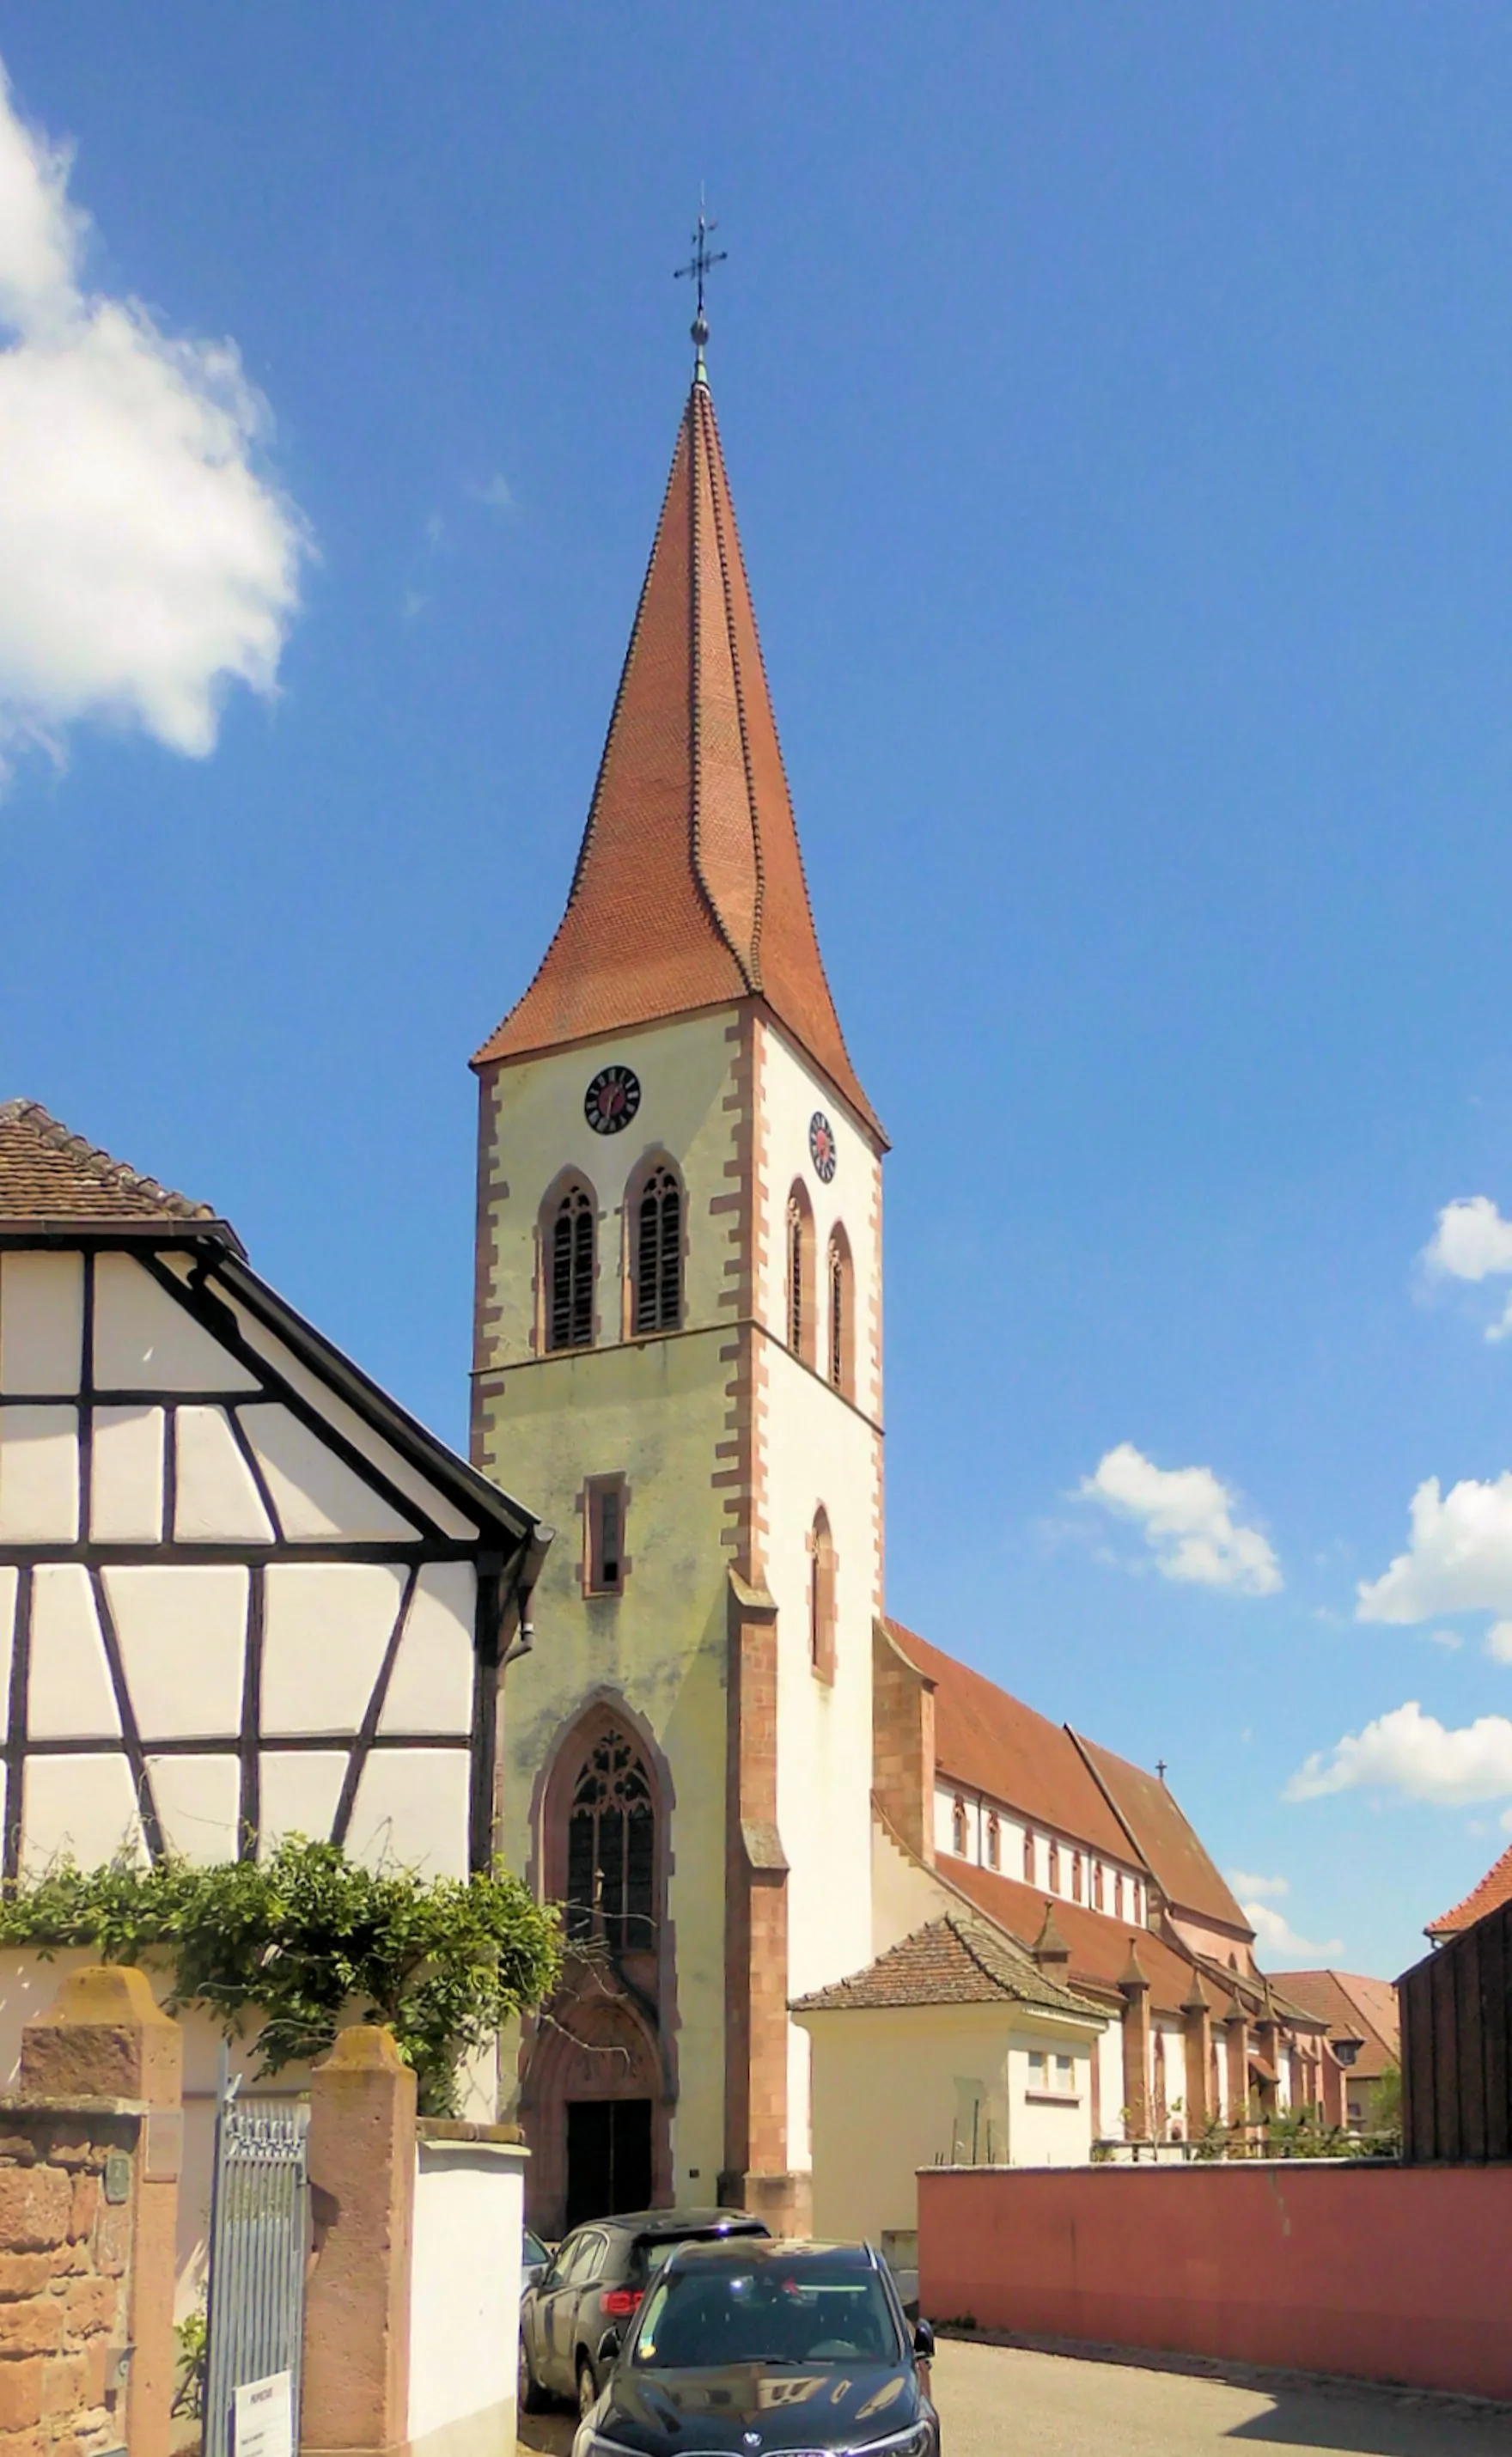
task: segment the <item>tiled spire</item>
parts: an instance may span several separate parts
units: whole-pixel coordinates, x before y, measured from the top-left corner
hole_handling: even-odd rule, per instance
[[[711,396],[700,366],[690,392],[567,909],[534,981],[473,1061],[477,1065],[751,996],[759,996],[860,1117],[880,1132],[849,1059],[820,958]]]

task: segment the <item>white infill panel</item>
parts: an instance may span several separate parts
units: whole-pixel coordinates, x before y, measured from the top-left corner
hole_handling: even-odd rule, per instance
[[[123,1852],[141,1862],[147,1856],[128,1763],[122,1751],[55,1757],[30,1755],[25,1775],[22,1861],[29,1872],[37,1873],[58,1859],[71,1857],[83,1869],[97,1867]]]
[[[395,1450],[373,1427],[234,1298],[228,1298],[249,1348],[273,1366],[283,1381],[319,1412],[360,1454],[377,1467],[394,1488],[407,1497],[442,1533],[464,1539],[478,1535],[477,1522],[455,1508],[436,1487]]]
[[[368,1757],[358,1789],[347,1844],[351,1856],[373,1868],[384,1863],[416,1868],[427,1876],[466,1876],[470,1756],[460,1749],[374,1750]]]
[[[6,1739],[8,1728],[9,1702],[14,1622],[19,1584],[18,1572],[13,1566],[0,1564],[0,1744]]]
[[[420,1574],[378,1726],[381,1732],[401,1734],[468,1733],[471,1728],[476,1576],[471,1563],[428,1563]]]
[[[271,1542],[276,1536],[246,1462],[236,1442],[226,1412],[218,1408],[184,1406],[177,1411],[175,1534],[179,1542]]]
[[[33,1573],[28,1711],[29,1735],[34,1739],[89,1739],[118,1736],[121,1727],[88,1572],[78,1563],[40,1564]]]
[[[131,1256],[101,1253],[95,1263],[94,1336],[94,1379],[98,1391],[235,1392],[258,1389],[258,1378],[232,1357],[210,1333]]]
[[[103,1572],[103,1581],[119,1644],[127,1690],[144,1742],[237,1735],[240,1723],[249,1575],[245,1566],[111,1566]]]
[[[356,1735],[366,1709],[402,1601],[405,1574],[401,1565],[362,1563],[279,1563],[266,1570],[261,1729],[268,1735],[341,1733]]]
[[[285,1538],[292,1541],[404,1538],[418,1532],[287,1409],[275,1403],[242,1408],[238,1413],[266,1479]]]
[[[83,1263],[78,1253],[14,1251],[0,1259],[0,1393],[61,1395],[79,1392],[82,1356]]]
[[[78,1488],[77,1409],[22,1405],[0,1409],[0,1541],[74,1542],[78,1530]]]
[[[239,1764],[236,1757],[197,1756],[153,1757],[148,1760],[155,1804],[169,1850],[200,1865],[236,1859],[238,1842]]]
[[[151,1542],[160,1539],[163,1518],[164,1411],[154,1408],[96,1407],[93,1413],[90,1509],[90,1534],[96,1542]]]
[[[285,1834],[296,1833],[312,1840],[329,1839],[348,1763],[346,1751],[275,1752],[263,1751],[260,1760],[259,1857],[266,1858],[273,1845]]]

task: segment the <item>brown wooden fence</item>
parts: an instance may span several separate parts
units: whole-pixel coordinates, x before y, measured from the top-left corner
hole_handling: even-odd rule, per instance
[[[1401,2024],[1403,2157],[1408,2163],[1473,2163],[1512,2160],[1512,1906],[1511,1902],[1489,1913],[1425,1958],[1398,1981]]]

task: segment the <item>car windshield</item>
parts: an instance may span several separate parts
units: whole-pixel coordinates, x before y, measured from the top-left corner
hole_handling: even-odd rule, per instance
[[[673,2251],[688,2241],[710,2240],[713,2230],[703,2229],[680,2236],[671,2235],[641,2239],[635,2245],[632,2264],[632,2277],[643,2282],[659,2272]],[[764,2229],[719,2230],[721,2234],[737,2233],[764,2234]]]
[[[745,2364],[790,2365],[897,2362],[902,2350],[887,2297],[875,2269],[818,2253],[797,2253],[786,2258],[748,2263],[736,2259],[674,2266],[659,2279],[647,2303],[632,2353],[637,2367],[679,2370],[726,2367]]]

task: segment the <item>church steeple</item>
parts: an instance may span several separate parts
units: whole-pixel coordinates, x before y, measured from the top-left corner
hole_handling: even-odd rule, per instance
[[[531,986],[473,1060],[476,1066],[748,997],[761,1000],[877,1136],[881,1130],[854,1071],[822,967],[710,390],[700,357],[678,432],[669,481],[566,912]]]

